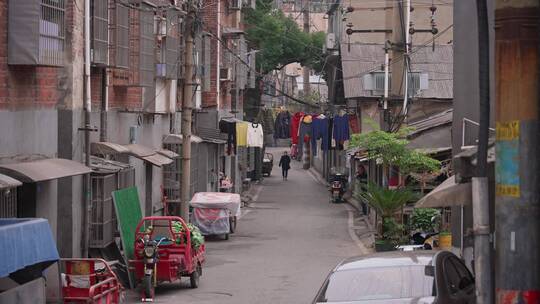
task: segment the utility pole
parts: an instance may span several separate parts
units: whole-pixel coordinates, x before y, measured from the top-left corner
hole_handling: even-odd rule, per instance
[[[188,4],[188,13],[185,20],[185,57],[184,84],[181,120],[182,146],[181,148],[182,162],[181,200],[180,216],[186,221],[189,221],[189,209],[188,202],[190,201],[191,161],[191,138],[192,110],[193,88],[196,85],[193,72],[193,51],[194,37],[193,37],[195,13],[196,7],[191,1]]]
[[[540,9],[538,1],[508,0],[495,0],[495,58],[496,100],[495,107],[497,163],[495,171],[495,240],[496,252],[495,263],[496,275],[495,286],[497,303],[538,303],[540,296],[540,174],[540,131],[539,52],[540,40],[539,31]]]
[[[490,69],[489,65],[490,61],[489,40],[488,11],[486,0],[477,0],[478,43],[479,47],[478,55],[479,61],[479,97],[480,111],[477,162],[477,172],[476,176],[472,178],[473,208],[474,252],[474,266],[476,278],[476,303],[481,304],[488,304],[493,303],[493,292],[492,271],[491,267],[492,261],[491,257],[489,207],[489,188],[487,168],[488,141],[489,137],[490,105]]]
[[[393,1],[392,40],[391,57],[392,58],[391,71],[391,91],[390,95],[393,97],[403,97],[406,101],[407,85],[407,59],[406,61],[409,40],[408,37],[410,9],[410,0],[401,0],[397,1]]]
[[[303,32],[310,34],[310,0],[304,0],[302,9],[303,19]],[[303,66],[303,92],[305,99],[311,95],[310,78],[310,70],[307,66]],[[307,142],[309,143],[305,143],[305,148],[303,154],[303,169],[309,169],[311,161],[311,152],[310,141]],[[299,140],[304,140],[303,138],[299,138]]]

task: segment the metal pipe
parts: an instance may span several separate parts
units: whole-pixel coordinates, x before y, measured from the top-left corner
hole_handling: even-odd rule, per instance
[[[85,127],[84,133],[85,165],[90,167],[90,124],[91,102],[90,69],[90,0],[84,0],[84,39],[85,37],[84,46],[84,121]],[[82,244],[82,253],[83,257],[87,257],[88,255],[89,244],[90,222],[92,208],[91,203],[91,179],[90,174],[85,174],[83,180],[84,210],[85,210],[83,218],[83,233],[81,238]]]
[[[104,142],[107,141],[107,122],[108,100],[108,78],[107,69],[103,67],[102,71],[101,96],[100,119],[100,141]]]
[[[384,102],[383,109],[386,110],[388,109],[388,99],[389,79],[389,57],[388,50],[389,49],[385,48],[385,54],[384,73]]]

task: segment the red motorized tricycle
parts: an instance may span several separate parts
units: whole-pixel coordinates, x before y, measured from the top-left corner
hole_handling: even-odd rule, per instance
[[[130,269],[134,270],[136,278],[142,284],[143,301],[151,301],[154,296],[154,288],[161,282],[171,282],[180,281],[182,277],[190,277],[191,288],[197,288],[199,284],[199,278],[202,274],[202,267],[205,257],[205,247],[204,243],[194,245],[189,227],[182,218],[175,216],[153,216],[143,218],[139,223],[136,229],[134,249],[135,260],[130,260]]]
[[[60,265],[62,285],[63,303],[92,303],[115,304],[123,302],[123,288],[116,275],[112,270],[108,262],[102,259],[86,259],[81,258],[77,259],[60,259]]]

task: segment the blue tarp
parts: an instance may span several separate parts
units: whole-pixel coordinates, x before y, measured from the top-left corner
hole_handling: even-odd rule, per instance
[[[44,219],[0,219],[0,278],[5,277],[16,271],[38,263],[58,261],[59,256],[53,236],[48,221]]]

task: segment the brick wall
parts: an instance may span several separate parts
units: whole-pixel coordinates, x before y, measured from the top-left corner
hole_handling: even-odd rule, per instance
[[[217,89],[219,78],[217,70],[218,56],[219,41],[214,37],[217,36],[220,29],[218,23],[218,2],[221,0],[209,0],[204,6],[201,12],[201,16],[203,21],[203,30],[212,34],[211,43],[211,79],[209,92],[203,92],[202,97],[202,108],[209,108],[216,107],[218,103],[218,94]]]
[[[52,67],[22,66],[10,66],[7,64],[8,30],[8,0],[0,2],[0,109],[50,108],[54,108],[64,95],[65,88],[62,86],[60,74],[64,73],[64,68]],[[69,4],[66,10],[66,18],[72,18],[70,12]],[[71,4],[71,1],[66,2]]]

